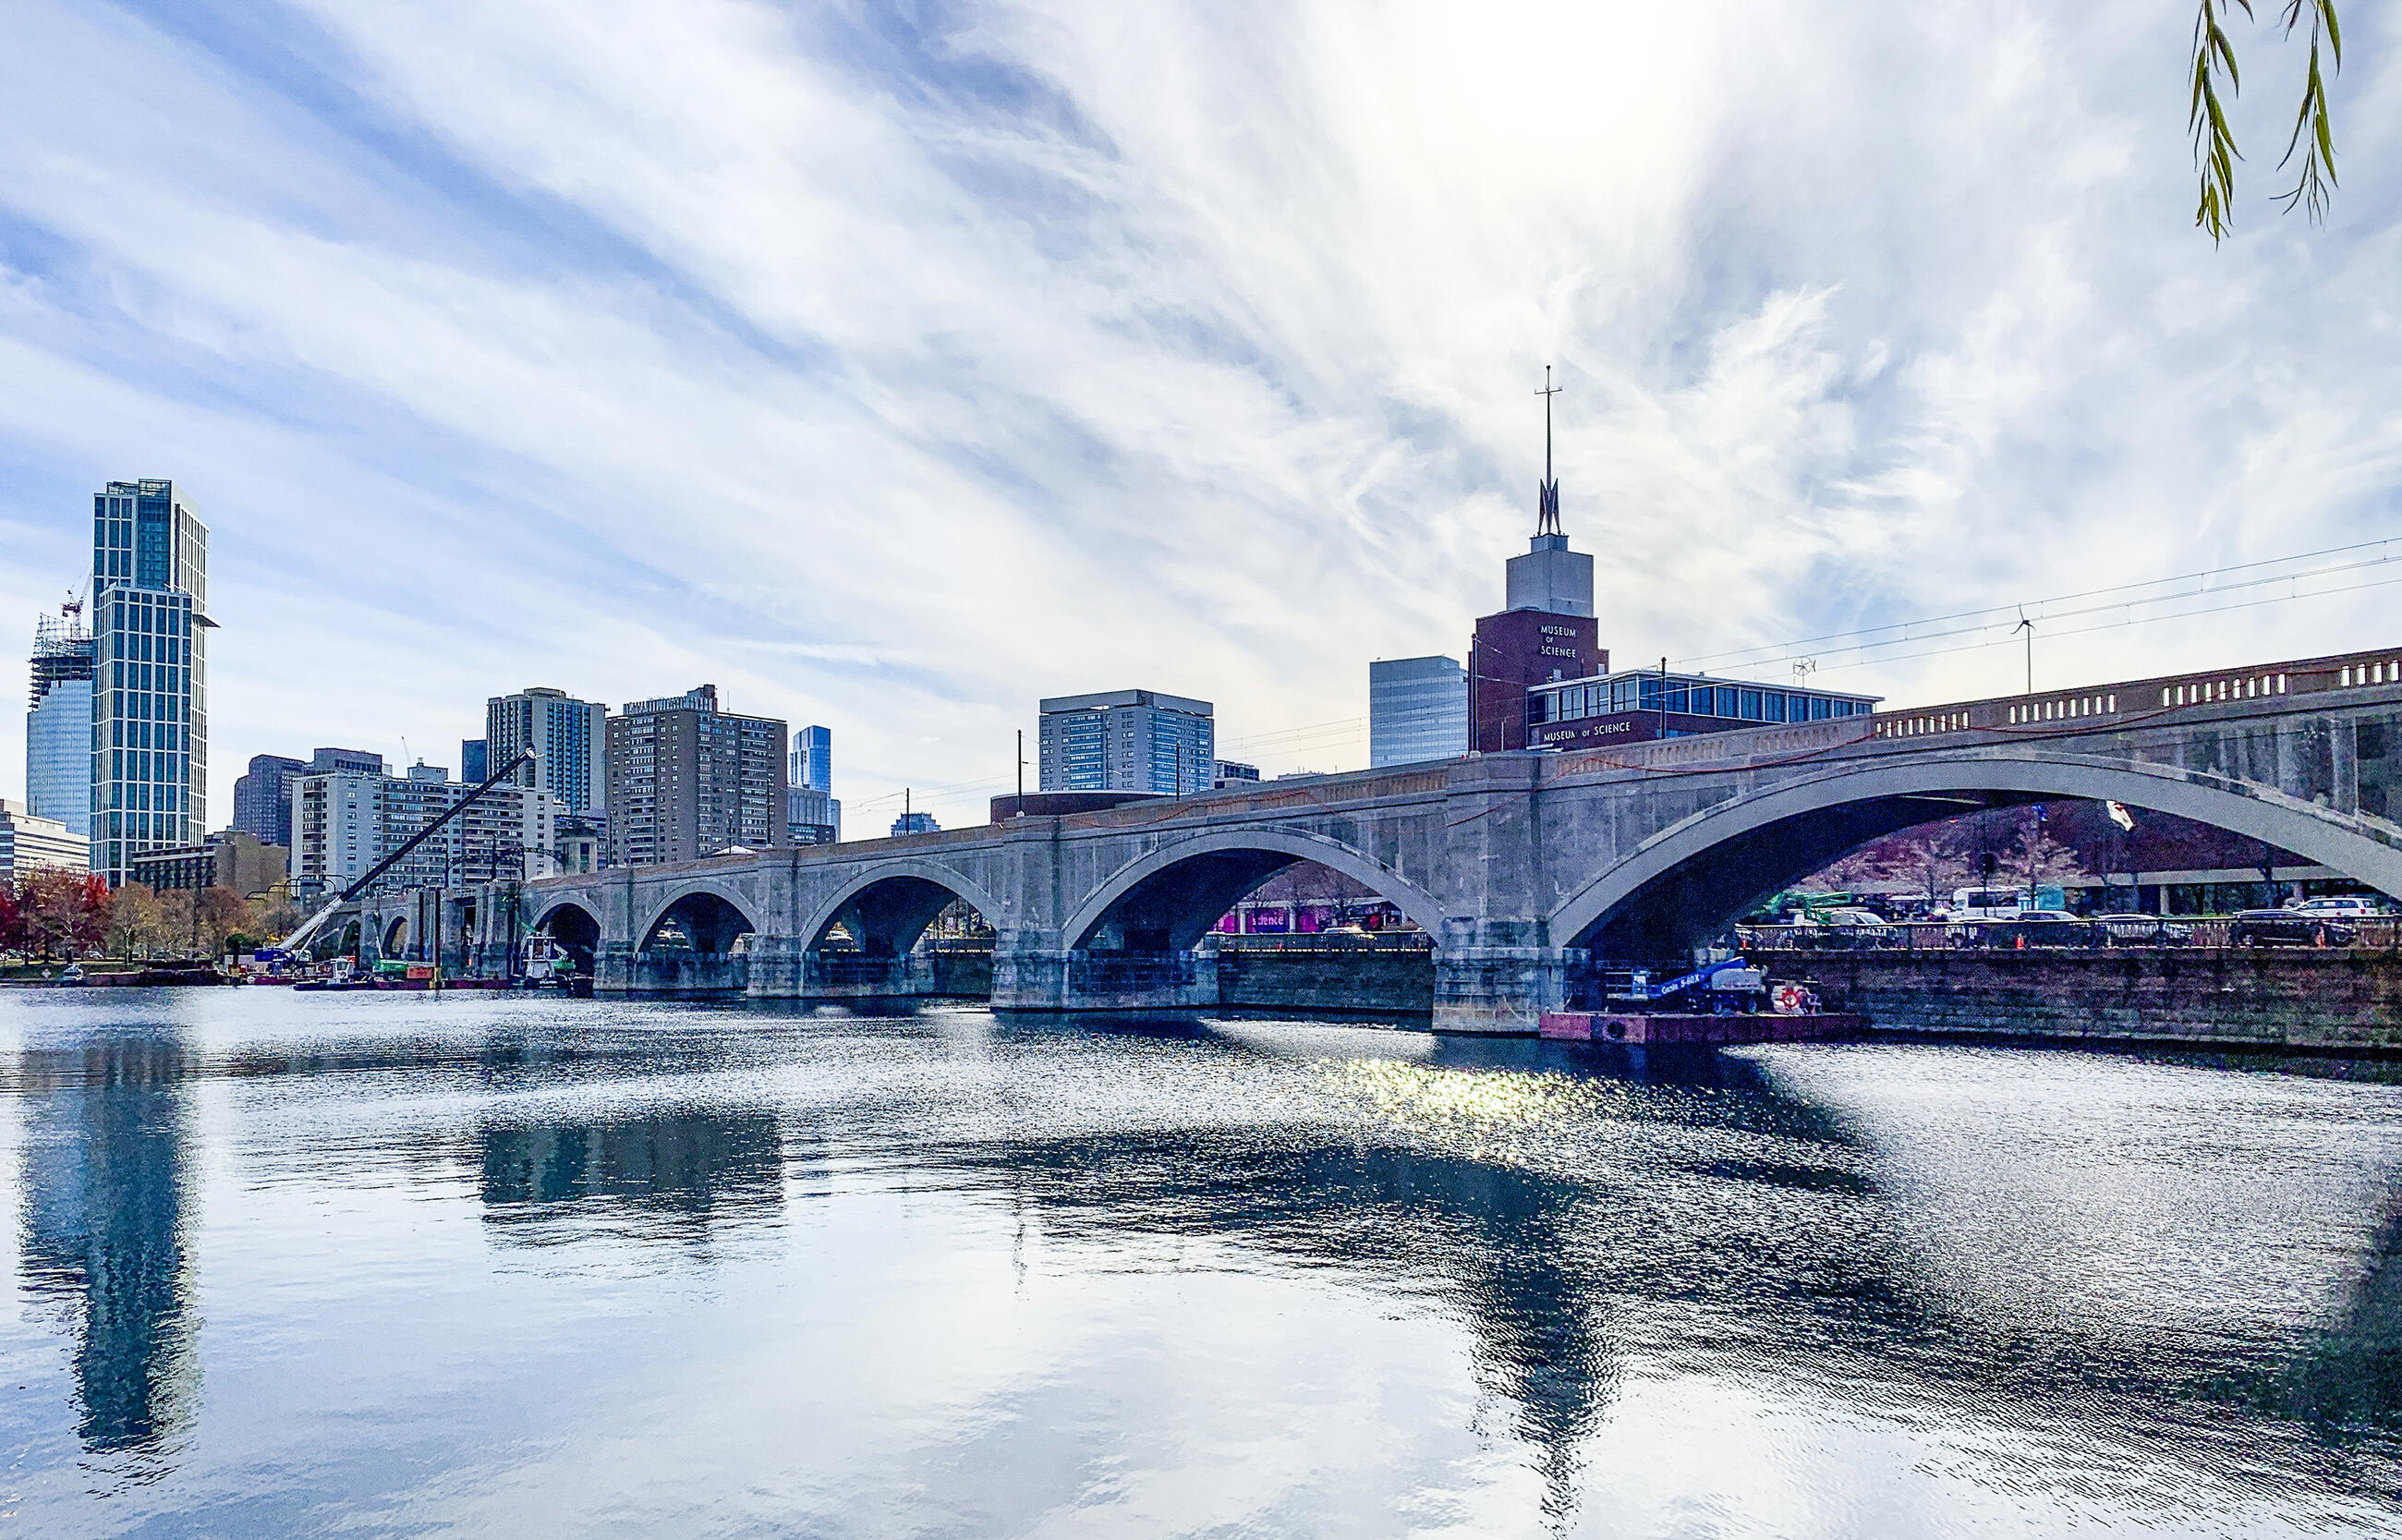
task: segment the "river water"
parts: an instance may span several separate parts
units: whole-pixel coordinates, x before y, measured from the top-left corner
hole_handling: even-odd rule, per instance
[[[2402,1087],[2360,1078],[2122,1056],[1946,1046],[1782,1045],[1645,1062],[1608,1051],[1294,1022],[1028,1023],[961,1006],[875,1019],[827,1010],[255,991],[0,992],[0,1187],[14,1244],[0,1330],[0,1533],[35,1535],[1677,1535],[2392,1534],[2402,1531]]]

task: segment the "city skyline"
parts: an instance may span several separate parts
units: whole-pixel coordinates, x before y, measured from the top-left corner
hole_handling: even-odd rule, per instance
[[[75,584],[78,501],[107,476],[166,475],[192,488],[214,525],[213,809],[250,755],[344,741],[446,760],[484,698],[539,678],[590,700],[635,699],[708,677],[760,713],[835,730],[860,828],[886,823],[904,785],[951,825],[1005,786],[1036,699],[1135,679],[1223,705],[1222,749],[1276,771],[1365,763],[1364,660],[1461,653],[1537,514],[1541,366],[1556,363],[1560,514],[1596,572],[1602,645],[1648,662],[2343,543],[2392,529],[2402,372],[2385,331],[2347,323],[2393,267],[2393,14],[2361,12],[2341,99],[2345,187],[2323,227],[2277,216],[2256,171],[2224,247],[2195,234],[2176,66],[2189,18],[2164,3],[2071,20],[1778,16],[1415,18],[1369,33],[1332,14],[1249,29],[1166,11],[1097,32],[1019,11],[967,35],[864,19],[660,9],[627,21],[683,71],[670,82],[535,9],[503,17],[299,16],[273,48],[230,15],[32,3],[0,77],[8,399],[0,411],[0,609],[26,626]],[[2047,683],[2269,654],[2298,623],[2338,648],[2386,641],[2376,591],[2036,645]],[[1824,682],[1906,703],[2009,688],[2017,652],[1992,647],[1835,673]],[[2299,61],[2264,48],[2237,112],[2257,142]],[[345,700],[321,676],[326,635],[383,664],[377,692]],[[118,115],[78,83],[132,70],[156,114]],[[184,235],[170,248],[140,237],[124,206],[172,210]],[[1272,158],[1198,127],[1223,119],[1277,136]],[[0,719],[0,763],[22,764],[21,718]]]

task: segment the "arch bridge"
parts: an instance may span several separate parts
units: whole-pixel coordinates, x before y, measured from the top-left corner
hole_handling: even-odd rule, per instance
[[[1967,811],[2063,798],[2111,799],[2249,835],[2402,896],[2402,647],[2392,650],[1567,753],[1517,752],[1268,783],[1069,817],[1028,817],[981,828],[605,872],[524,884],[520,921],[591,954],[600,990],[738,989],[756,997],[843,997],[931,992],[932,960],[919,940],[942,908],[963,900],[995,929],[994,1004],[1036,1010],[1191,1009],[1213,1004],[1215,969],[1198,967],[1201,938],[1239,898],[1291,863],[1315,860],[1374,888],[1433,938],[1438,1028],[1523,1033],[1565,998],[1569,969],[1591,957],[1663,958],[1718,934],[1757,902],[1871,839]],[[377,904],[425,930],[423,895]]]

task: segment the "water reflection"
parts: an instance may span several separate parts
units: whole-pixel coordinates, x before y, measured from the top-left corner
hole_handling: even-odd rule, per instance
[[[191,1285],[186,1244],[189,1132],[180,1082],[186,1071],[183,1049],[169,1034],[109,1037],[72,1053],[32,1053],[20,1059],[20,1081],[30,1094],[21,1162],[21,1266],[26,1290],[59,1307],[63,1327],[76,1337],[74,1368],[81,1409],[76,1434],[86,1451],[99,1453],[151,1451],[189,1421],[198,1396],[199,1368],[187,1303]]]
[[[1236,1021],[1036,1026],[965,1011],[894,1022],[708,1008],[545,1015],[518,1002],[323,1004],[384,1025],[137,1034],[107,1026],[70,1052],[21,1052],[24,1275],[75,1334],[85,1450],[150,1450],[200,1415],[192,1333],[193,1121],[178,1078],[223,1076],[205,1099],[214,1188],[209,1437],[177,1440],[196,1506],[213,1482],[311,1483],[352,1511],[381,1491],[501,1491],[518,1478],[649,1507],[663,1533],[752,1492],[756,1529],[807,1529],[794,1514],[904,1513],[939,1488],[942,1529],[1002,1533],[1084,1505],[1111,1484],[1216,1473],[1236,1529],[1305,1533],[1320,1492],[1395,1521],[1481,1482],[1565,1532],[1709,1507],[1784,1480],[1811,1500],[1872,1487],[1969,1508],[1997,1491],[2030,1513],[2185,1531],[2197,1502],[2309,1526],[2402,1499],[2402,1216],[2390,1093],[1983,1051],[1611,1052]],[[1220,1317],[1232,1341],[1290,1341],[1390,1377],[1350,1399],[1263,1356],[1226,1370],[1196,1354],[1154,1377],[1152,1341],[1194,1334],[1158,1300],[1265,1300],[1276,1320]],[[297,1341],[335,1382],[271,1455],[226,1454],[228,1425],[278,1417]],[[1357,1417],[1389,1443],[1355,1456],[1310,1417]],[[589,1451],[669,1447],[658,1466],[619,1473]],[[835,1417],[850,1441],[748,1441]],[[930,1280],[941,1290],[882,1317],[859,1306]],[[559,1386],[575,1387],[576,1421],[552,1429]],[[1144,1405],[1155,1378],[1174,1387],[1172,1414]],[[1125,1389],[1126,1417],[1086,1415]],[[324,1246],[328,1211],[354,1245]]]
[[[501,1233],[529,1236],[529,1228],[581,1205],[626,1214],[659,1233],[698,1238],[715,1220],[769,1215],[782,1204],[784,1151],[777,1120],[770,1115],[688,1112],[608,1121],[488,1126],[480,1132],[481,1195],[487,1220]]]
[[[2387,1217],[2380,1227],[2361,1272],[2334,1323],[2282,1376],[2273,1402],[2288,1414],[2316,1423],[2340,1438],[2402,1432],[2402,1191],[2389,1199]]]

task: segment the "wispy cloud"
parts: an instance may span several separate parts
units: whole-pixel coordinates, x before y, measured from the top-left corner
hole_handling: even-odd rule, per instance
[[[80,572],[86,495],[107,477],[171,474],[193,483],[213,523],[216,797],[253,751],[442,744],[477,731],[483,696],[539,681],[616,701],[716,681],[736,707],[833,724],[848,799],[934,785],[946,822],[973,817],[1039,694],[1139,683],[1215,699],[1227,739],[1363,715],[1366,659],[1458,648],[1530,522],[1540,364],[1562,367],[1561,462],[1570,531],[1601,557],[1605,639],[1627,658],[1685,655],[2394,531],[2402,443],[2395,19],[2364,11],[2340,93],[2346,185],[2324,229],[2251,205],[2225,249],[2191,232],[2176,81],[2184,8],[2162,0],[2091,16],[1977,3],[1908,7],[800,7],[736,3],[118,7],[25,2],[0,70],[0,608],[29,619]],[[2081,639],[2063,679],[2393,639],[2386,604],[2375,596]],[[1915,699],[1999,686],[2015,658],[1962,653],[1843,679]],[[2267,133],[2281,62],[2264,35],[2247,103]],[[1340,742],[1271,765],[1359,762]]]

